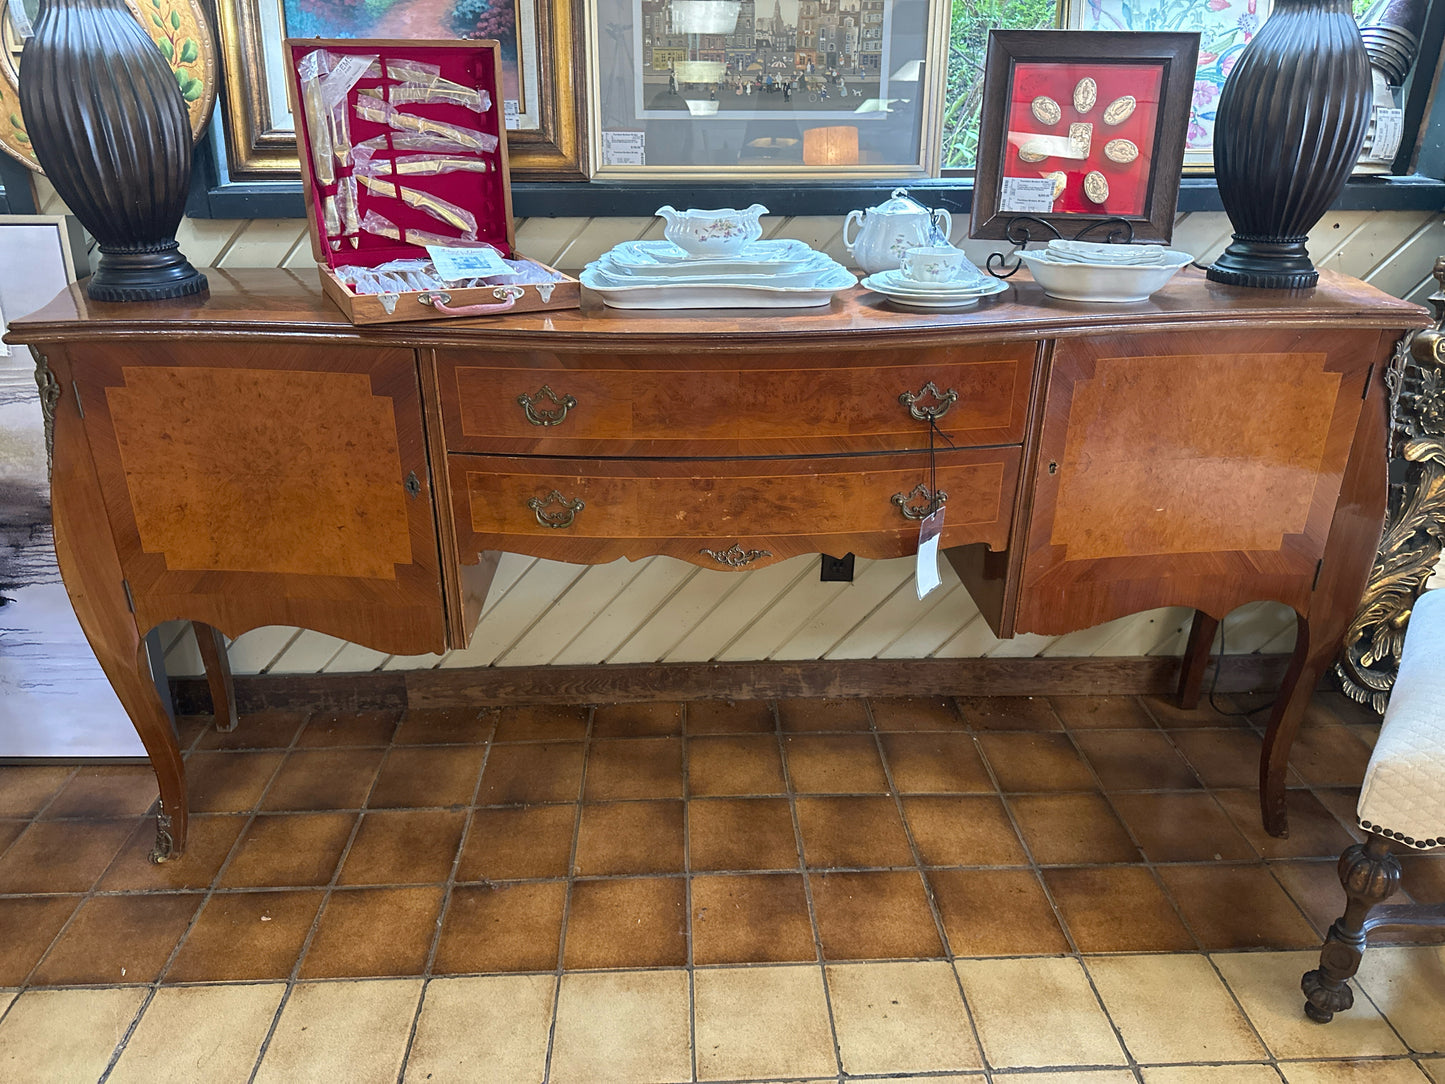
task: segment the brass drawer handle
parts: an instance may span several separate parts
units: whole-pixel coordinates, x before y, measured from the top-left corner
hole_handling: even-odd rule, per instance
[[[957,391],[951,388],[942,393],[933,382],[929,380],[917,393],[905,391],[899,395],[899,402],[908,408],[911,415],[914,419],[922,421],[936,421],[944,416],[959,397]],[[935,405],[920,405],[919,401],[928,396],[937,401]]]
[[[909,493],[900,492],[893,495],[890,501],[898,506],[903,516],[912,520],[922,520],[936,511],[948,500],[948,494],[940,489],[937,493],[931,493],[925,484],[920,483]],[[909,504],[916,497],[921,498],[922,504]]]
[[[585,507],[585,502],[581,499],[570,500],[561,495],[559,491],[554,489],[546,498],[531,497],[526,503],[533,510],[539,525],[551,528],[565,528],[571,526],[577,513]],[[545,511],[552,503],[560,506],[560,511]]]
[[[517,401],[522,407],[529,423],[538,426],[551,426],[559,424],[564,420],[569,410],[579,405],[577,401],[571,394],[559,398],[545,383],[535,395],[529,396],[524,393],[517,396]],[[550,401],[554,409],[539,409],[537,404],[543,400]]]
[[[712,558],[718,562],[734,568],[740,568],[760,558],[773,556],[770,551],[762,550],[743,550],[739,543],[735,543],[726,551],[714,551],[703,547],[699,552]]]

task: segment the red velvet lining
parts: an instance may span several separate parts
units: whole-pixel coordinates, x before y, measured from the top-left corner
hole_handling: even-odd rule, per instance
[[[361,39],[344,41],[288,39],[295,103],[303,102],[297,64],[315,49],[322,48],[335,55],[377,56],[383,62],[410,60],[438,66],[442,77],[469,88],[484,90],[491,94],[492,106],[485,114],[447,103],[409,103],[397,108],[408,113],[505,138],[496,52],[479,42],[445,46],[417,44],[403,47]],[[477,238],[495,245],[507,258],[514,255],[508,243],[507,178],[500,144],[496,151],[482,152],[460,148],[444,153],[482,158],[494,166],[487,172],[458,171],[428,176],[408,175],[379,177],[442,198],[471,213],[477,220]],[[335,252],[323,235],[320,246],[327,266],[373,266],[393,260],[428,257],[424,247],[361,231],[355,249],[346,238]],[[398,199],[376,195],[357,183],[358,219],[363,221],[369,209],[390,220],[401,230],[419,230],[449,236],[459,232],[452,226]],[[401,135],[385,124],[357,117],[354,108],[360,89],[390,86],[398,81],[366,77],[358,81],[346,98],[352,146],[379,135]],[[309,195],[318,232],[324,233],[323,200],[337,189],[317,182],[313,168]],[[311,163],[311,134],[304,108],[296,108],[296,120],[300,153]],[[402,155],[427,152],[394,151],[389,147],[373,159],[393,159]],[[337,181],[353,172],[353,167],[334,162]]]

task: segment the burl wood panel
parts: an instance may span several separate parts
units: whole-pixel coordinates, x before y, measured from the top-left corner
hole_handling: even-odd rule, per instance
[[[1323,371],[1323,354],[1204,354],[1099,358],[1092,377],[1080,379],[1073,386],[1050,542],[1064,549],[1059,559],[1070,561],[1216,550],[1278,550],[1285,536],[1304,530],[1341,382],[1340,373]],[[1227,389],[1229,410],[1197,411],[1193,405],[1217,400],[1221,389]],[[1109,514],[1120,500],[1128,503],[1128,515]]]
[[[1244,601],[1273,598],[1306,613],[1372,365],[1384,357],[1379,333],[1337,331],[1119,336],[1057,344],[1047,391],[1015,630],[1049,634],[1067,631],[1157,606],[1188,605],[1219,618]]]
[[[406,350],[177,340],[163,344],[139,342],[89,343],[76,347],[76,384],[112,530],[142,631],[166,619],[202,621],[232,636],[262,624],[288,624],[311,628],[397,654],[441,650],[446,644],[437,542],[415,354]],[[409,474],[416,477],[414,496],[406,487]]]
[[[407,504],[392,401],[372,393],[368,374],[271,371],[196,367],[124,367],[124,386],[105,389],[142,548],[161,556],[168,569],[345,576],[395,580],[396,565],[411,563]]]
[[[852,551],[873,558],[916,553],[919,521],[906,518],[891,498],[929,481],[927,454],[911,454],[807,460],[763,459],[737,462],[513,459],[465,456],[449,457],[459,548],[464,562],[481,551],[502,549],[583,564],[666,553],[705,567],[727,567],[701,550],[765,550],[746,567],[760,567],[799,553]],[[1006,541],[1018,471],[1018,448],[949,451],[938,456],[936,485],[948,495],[943,546],[980,542],[999,547]],[[545,501],[555,489],[564,500],[585,502],[567,527],[545,527],[527,502],[533,497]],[[561,513],[555,499],[542,512]]]
[[[898,397],[906,392],[921,396],[919,406],[939,406],[941,400],[923,392],[930,381],[942,396],[958,396],[938,421],[941,429],[960,447],[1021,442],[1037,347],[1028,341],[993,345],[762,354],[755,350],[735,356],[692,358],[681,364],[677,354],[568,355],[540,351],[484,353],[456,351],[437,352],[449,451],[600,456],[788,455],[903,450],[926,447],[928,429]],[[535,400],[534,414],[545,412],[558,420],[546,426],[529,421],[519,396]],[[570,398],[576,404],[563,410],[557,402]]]

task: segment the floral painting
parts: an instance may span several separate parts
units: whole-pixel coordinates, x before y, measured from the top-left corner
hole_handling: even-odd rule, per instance
[[[517,0],[282,0],[287,35],[294,37],[436,39],[495,39],[501,43],[504,97],[518,99]]]
[[[1213,132],[1219,96],[1231,69],[1270,11],[1272,0],[1092,0],[1071,0],[1068,13],[1068,26],[1085,30],[1196,31],[1200,33],[1200,47],[1186,145],[1185,165],[1208,165],[1212,160]]]

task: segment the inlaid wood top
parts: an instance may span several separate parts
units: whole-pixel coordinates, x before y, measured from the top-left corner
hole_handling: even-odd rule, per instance
[[[314,273],[275,269],[207,269],[208,294],[150,303],[104,303],[86,298],[83,285],[73,285],[42,310],[12,322],[8,343],[42,343],[97,337],[171,335],[318,338],[403,346],[456,345],[596,348],[614,351],[663,347],[695,354],[769,342],[926,341],[942,332],[961,331],[995,340],[1083,335],[1100,330],[1199,325],[1217,329],[1275,324],[1393,328],[1425,327],[1431,322],[1427,309],[1392,297],[1355,279],[1325,271],[1315,289],[1292,291],[1246,289],[1206,281],[1203,272],[1190,266],[1146,302],[1122,305],[1076,303],[1049,298],[1022,272],[1010,281],[1007,290],[959,313],[906,312],[892,307],[882,296],[859,287],[838,296],[826,308],[782,310],[622,310],[607,308],[584,290],[583,308],[463,320],[437,320],[369,328],[354,327],[323,295]]]

